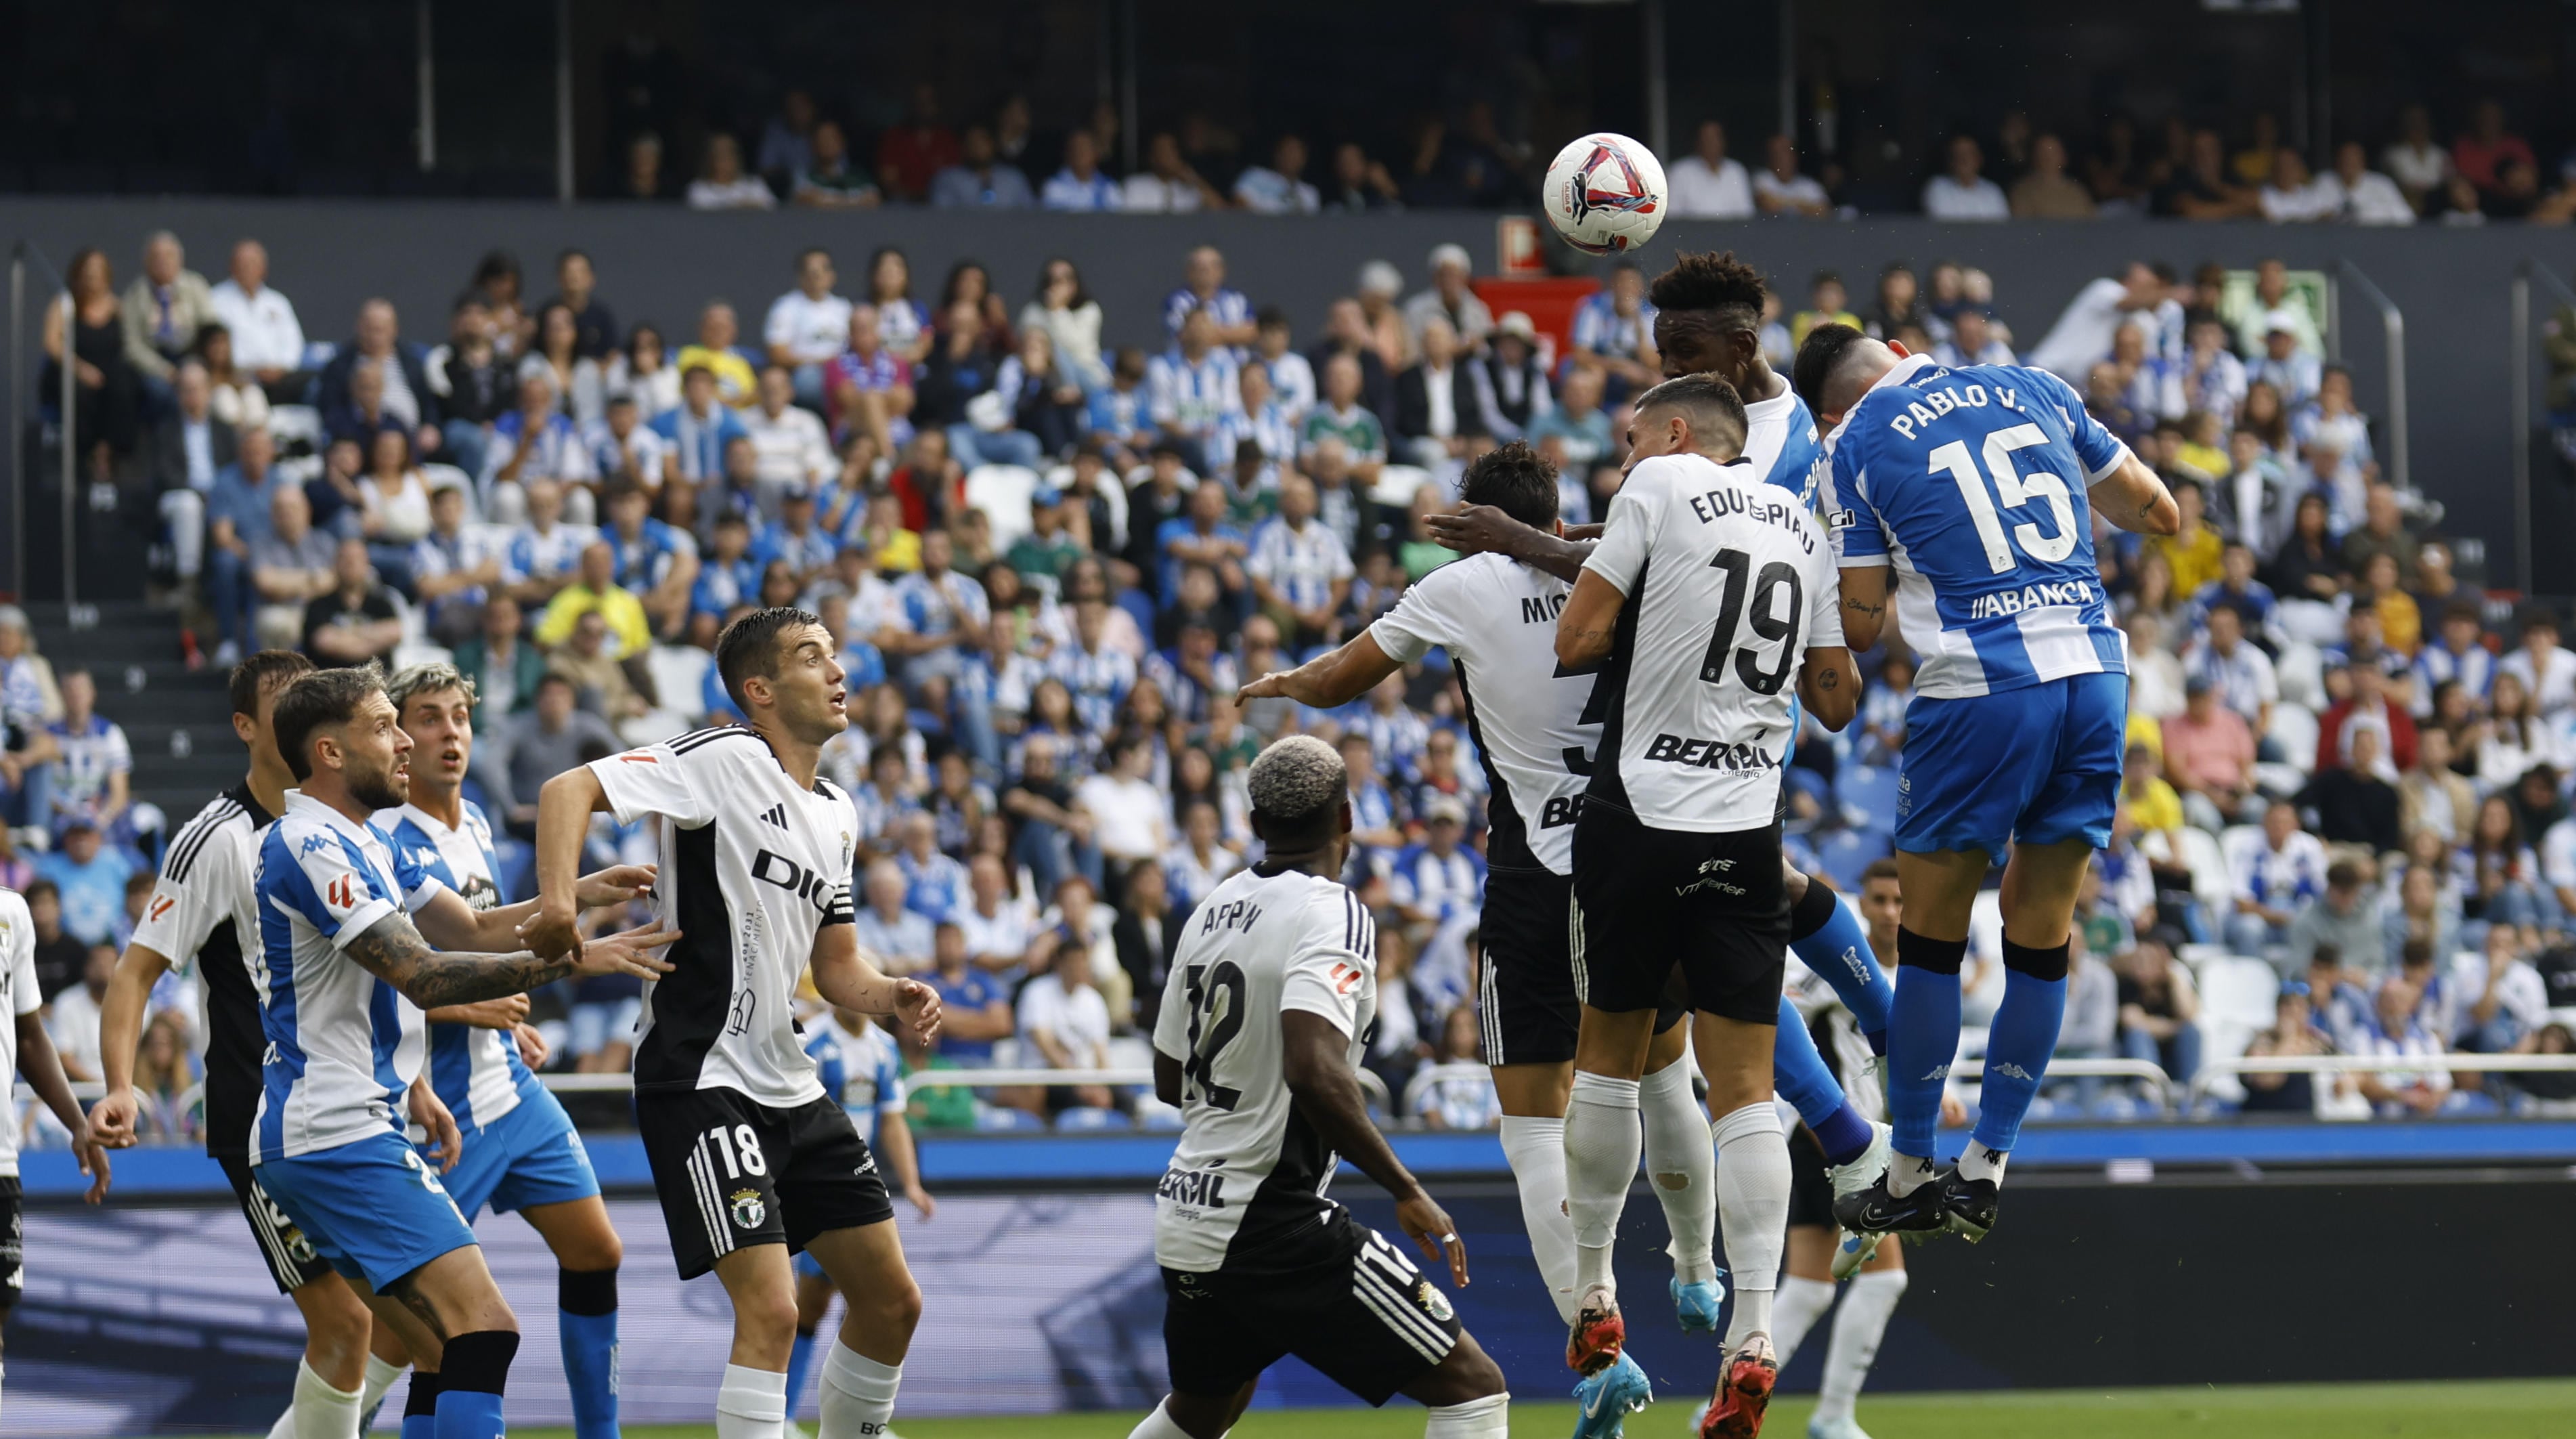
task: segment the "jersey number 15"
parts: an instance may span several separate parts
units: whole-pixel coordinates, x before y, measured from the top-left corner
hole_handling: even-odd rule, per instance
[[[2015,450],[2049,443],[2048,434],[2037,425],[2027,423],[1988,433],[1983,446],[1984,467],[1992,479],[1995,493],[1991,496],[1965,441],[1953,441],[1933,449],[1928,457],[1932,472],[1950,474],[1967,506],[1993,573],[2004,574],[2016,564],[1996,503],[2017,510],[2033,499],[2046,500],[2056,533],[2046,534],[2035,521],[2014,525],[2009,536],[2032,559],[2049,565],[2064,561],[2075,548],[2079,535],[2068,482],[2046,470],[2026,474],[2019,473],[2012,457]]]

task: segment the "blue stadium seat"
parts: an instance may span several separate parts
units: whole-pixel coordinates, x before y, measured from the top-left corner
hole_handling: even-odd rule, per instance
[[[1043,1132],[1046,1127],[1044,1121],[1026,1111],[1001,1106],[979,1105],[976,1113],[975,1126],[977,1131],[986,1133]]]
[[[1104,1107],[1076,1106],[1063,1111],[1057,1115],[1056,1128],[1060,1133],[1093,1132],[1119,1132],[1131,1130],[1135,1127],[1132,1119],[1121,1111]]]
[[[1861,887],[1862,872],[1872,862],[1890,853],[1890,837],[1885,831],[1877,829],[1841,829],[1815,842],[1814,849],[1819,865],[1840,891],[1855,895]]]
[[[1142,588],[1132,586],[1116,594],[1115,603],[1133,618],[1140,633],[1150,641],[1155,632],[1155,605],[1152,597]]]
[[[1139,1110],[1137,1117],[1137,1127],[1147,1132],[1168,1133],[1178,1133],[1185,1127],[1183,1114],[1178,1110],[1163,1106],[1155,1106]]]
[[[1846,806],[1857,808],[1866,816],[1865,823],[1874,828],[1892,831],[1895,822],[1899,775],[1895,768],[1860,765],[1846,765],[1839,768],[1836,785],[1839,797]]]

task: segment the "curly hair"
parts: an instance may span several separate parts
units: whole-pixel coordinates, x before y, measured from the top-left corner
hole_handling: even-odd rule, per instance
[[[1728,252],[1683,252],[1671,267],[1653,280],[1648,297],[1660,313],[1709,312],[1709,319],[1728,329],[1748,329],[1758,326],[1768,287],[1760,272]]]

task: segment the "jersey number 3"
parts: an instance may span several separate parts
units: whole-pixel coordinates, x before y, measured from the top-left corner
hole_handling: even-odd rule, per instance
[[[2049,436],[2039,426],[2027,423],[1988,433],[1983,446],[1984,465],[1993,480],[1994,493],[1991,497],[1965,442],[1956,440],[1933,449],[1928,457],[1931,470],[1950,475],[1966,503],[1993,573],[2002,574],[2016,567],[1997,507],[1997,498],[2005,508],[2019,509],[2032,499],[2046,500],[2056,533],[2046,534],[2035,521],[2016,524],[2009,535],[2030,558],[2049,565],[2064,561],[2075,548],[2079,532],[2067,481],[2052,472],[2018,473],[2012,451],[2048,443]]]
[[[1214,966],[1192,965],[1186,969],[1186,990],[1190,1013],[1187,1056],[1183,1073],[1185,1104],[1193,1093],[1215,1109],[1232,1112],[1240,1102],[1241,1091],[1214,1083],[1212,1070],[1219,1056],[1238,1036],[1244,1024],[1246,977],[1238,965],[1225,961]]]

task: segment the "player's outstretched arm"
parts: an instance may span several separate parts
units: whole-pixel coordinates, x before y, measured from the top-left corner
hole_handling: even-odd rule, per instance
[[[829,923],[818,933],[810,959],[815,988],[827,1003],[871,1015],[896,1015],[901,1025],[923,1043],[937,1037],[943,1008],[935,989],[917,980],[888,977],[860,953],[853,928],[847,923]]]
[[[606,937],[547,960],[527,950],[510,953],[448,952],[432,949],[406,915],[397,913],[386,916],[345,946],[347,956],[427,1010],[520,994],[565,977],[628,974],[651,980],[669,972],[672,967],[647,953],[677,940],[678,934],[655,926]]]
[[[521,939],[521,927],[541,912],[538,899],[479,911],[453,892],[444,892],[415,913],[415,921],[425,937],[443,948],[464,951],[497,951],[516,945]],[[618,865],[580,878],[574,886],[577,908],[590,909],[622,904],[649,895],[657,874],[654,865]]]
[[[1401,667],[1399,662],[1386,655],[1370,631],[1365,630],[1342,646],[1295,669],[1268,673],[1239,688],[1235,698],[1239,705],[1261,698],[1285,697],[1312,708],[1334,708],[1354,700]]]
[[[1465,554],[1496,552],[1573,583],[1595,544],[1591,538],[1577,539],[1536,529],[1508,515],[1498,507],[1469,504],[1452,513],[1435,513],[1426,517],[1425,523],[1434,541]],[[1597,535],[1598,527],[1586,526],[1583,531]]]
[[[95,1137],[75,1095],[40,1015],[32,1011],[16,1016],[19,1072],[71,1136],[80,1172],[93,1178],[84,1197],[88,1203],[98,1204],[111,1186],[110,1162],[103,1144]]]
[[[91,1110],[91,1130],[101,1144],[115,1149],[134,1145],[139,1106],[132,1089],[133,1068],[152,988],[171,967],[169,958],[141,944],[129,943],[115,967],[100,1016],[102,1073],[106,1093]]]
[[[1283,1074],[1294,1101],[1328,1145],[1396,1199],[1398,1225],[1434,1264],[1445,1260],[1456,1285],[1468,1284],[1466,1255],[1449,1216],[1428,1195],[1367,1116],[1364,1096],[1347,1058],[1351,1038],[1325,1016],[1289,1008],[1280,1013],[1283,1036]],[[1157,1054],[1158,1072],[1166,1060]]]
[[[2170,536],[2180,531],[2179,508],[2163,480],[2133,454],[2125,455],[2117,469],[2089,489],[2088,498],[2098,512],[2121,530],[2147,535]]]
[[[461,1025],[467,1027],[513,1032],[522,1027],[531,1008],[527,996],[522,994],[468,1004],[445,1006],[424,1012],[429,1023]]]
[[[577,922],[580,903],[579,865],[592,814],[610,809],[607,793],[596,774],[586,765],[572,768],[547,781],[540,791],[535,845],[536,877],[539,889],[535,912],[520,924],[519,940],[541,953],[579,949]]]
[[[1889,598],[1888,583],[1891,571],[1887,564],[1842,566],[1839,571],[1841,622],[1848,650],[1865,651],[1877,645],[1883,632]]]
[[[1810,648],[1804,653],[1799,679],[1799,696],[1808,712],[1831,731],[1841,732],[1858,712],[1862,682],[1849,648],[1836,646]]]
[[[1578,670],[1598,663],[1610,655],[1621,610],[1626,598],[1617,587],[1594,571],[1577,569],[1571,598],[1559,615],[1555,648],[1561,666]]]

